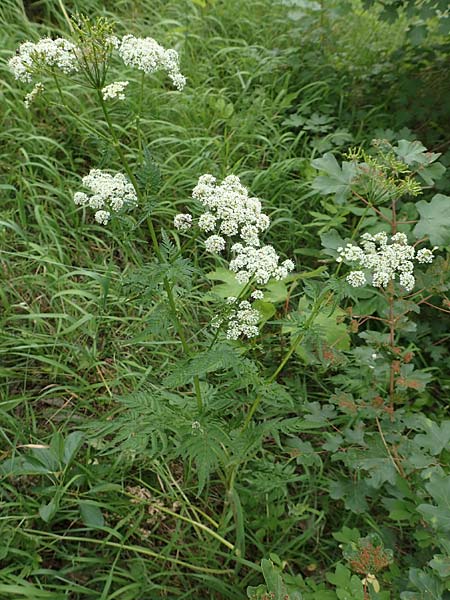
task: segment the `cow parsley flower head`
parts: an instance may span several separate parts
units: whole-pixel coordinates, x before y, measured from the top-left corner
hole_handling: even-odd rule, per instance
[[[96,221],[102,224],[107,224],[111,216],[111,212],[119,212],[123,209],[133,207],[137,205],[137,197],[135,189],[126,177],[121,173],[117,173],[113,175],[98,169],[92,169],[89,174],[82,179],[83,185],[91,191],[93,195],[89,195],[83,192],[77,192],[73,195],[75,204],[83,206],[88,206],[96,211],[95,216]]]
[[[15,78],[20,81],[28,83],[32,81],[34,75],[43,69],[48,68],[55,68],[60,70],[67,75],[78,70],[77,48],[75,44],[63,38],[58,38],[54,40],[50,38],[42,38],[37,43],[25,42],[20,45],[17,54],[9,60],[8,65]]]
[[[225,249],[226,243],[224,238],[217,235],[213,235],[206,239],[204,243],[206,248],[208,252],[213,253],[219,253]]]
[[[282,280],[294,269],[294,263],[290,260],[281,261],[273,246],[261,244],[260,236],[270,225],[270,218],[262,212],[262,204],[258,198],[250,196],[249,192],[236,175],[229,175],[220,182],[212,174],[204,174],[199,179],[191,195],[201,206],[203,211],[198,220],[198,229],[211,234],[204,243],[207,252],[220,253],[228,247],[233,255],[228,267],[235,275],[236,281],[244,286],[239,300],[234,297],[228,298],[227,303],[230,307],[226,318],[216,317],[211,324],[217,328],[226,322],[226,338],[236,340],[242,336],[248,338],[258,336],[258,324],[262,316],[243,295],[253,300],[262,300],[265,294],[260,290],[251,291],[253,284],[265,285],[271,278]]]
[[[143,71],[148,74],[161,70],[166,71],[174,86],[180,91],[184,88],[186,81],[185,77],[180,73],[178,53],[173,49],[165,49],[153,39],[149,37],[143,38],[139,38],[132,35],[125,35],[122,39],[118,49],[119,54],[125,64]]]
[[[433,250],[421,249],[416,253],[414,246],[409,246],[406,234],[402,233],[396,233],[389,239],[385,232],[381,232],[374,235],[368,233],[362,234],[360,246],[352,244],[337,249],[338,253],[337,262],[345,262],[352,265],[356,264],[359,268],[350,272],[346,279],[349,284],[354,287],[364,286],[367,282],[366,271],[370,275],[373,287],[381,287],[385,288],[398,277],[400,285],[407,291],[411,291],[415,285],[414,270],[414,260],[420,263],[431,263],[434,257]]]
[[[124,100],[125,98],[124,90],[128,86],[129,82],[127,81],[118,81],[110,84],[106,86],[101,90],[104,101],[105,100],[113,99]]]
[[[258,324],[261,318],[259,311],[253,308],[250,302],[243,300],[238,303],[237,297],[229,297],[225,303],[232,307],[228,312],[225,318],[215,318],[212,325],[215,329],[225,324],[225,335],[228,340],[238,340],[241,336],[249,339],[258,335],[259,331]]]
[[[192,196],[202,204],[205,210],[204,214],[199,218],[199,227],[205,231],[212,231],[216,226],[218,232],[228,237],[238,236],[246,243],[256,247],[260,246],[259,234],[267,229],[271,223],[269,217],[262,212],[261,202],[258,198],[250,197],[247,189],[240,181],[239,177],[232,175],[228,176],[219,184],[215,178],[208,173],[199,178],[198,182],[193,191]]]
[[[264,293],[260,290],[254,290],[251,294],[251,298],[255,300],[262,300],[264,297]]]
[[[189,230],[192,226],[192,215],[188,214],[178,213],[174,218],[174,227],[178,230],[183,232]]]
[[[231,249],[236,254],[230,263],[230,270],[236,273],[236,278],[239,283],[247,283],[252,277],[259,284],[266,284],[272,278],[279,280],[283,280],[294,267],[293,261],[286,260],[279,265],[279,257],[272,245],[267,245],[257,249],[253,246],[245,246],[239,243],[235,243]]]

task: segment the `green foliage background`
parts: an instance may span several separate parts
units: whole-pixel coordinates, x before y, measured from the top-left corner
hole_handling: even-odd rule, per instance
[[[0,220],[1,327],[0,332],[0,598],[56,599],[239,598],[266,597],[314,600],[349,599],[436,600],[449,598],[450,565],[449,448],[448,394],[450,386],[447,315],[422,306],[403,342],[415,357],[393,418],[366,405],[372,354],[381,340],[376,327],[366,332],[367,347],[343,322],[351,301],[374,315],[377,301],[361,294],[349,299],[328,275],[335,271],[335,241],[350,238],[362,214],[350,203],[344,152],[357,145],[369,150],[373,137],[404,145],[419,139],[447,168],[450,164],[448,16],[438,3],[274,0],[65,0],[4,0],[0,5],[0,158],[2,213]],[[158,76],[146,82],[140,140],[132,104],[115,107],[115,120],[128,147],[147,149],[140,180],[159,192],[148,206],[161,230],[170,230],[173,216],[184,209],[200,174],[238,174],[273,219],[269,239],[281,253],[296,258],[296,276],[268,289],[267,327],[248,353],[238,345],[220,345],[189,360],[182,356],[176,330],[155,285],[165,275],[150,263],[149,235],[143,225],[105,228],[88,221],[71,200],[88,168],[118,166],[113,151],[88,126],[102,119],[98,109],[76,83],[64,89],[72,111],[86,122],[84,129],[60,107],[52,89],[29,111],[23,105],[24,90],[14,81],[5,64],[23,40],[68,32],[64,11],[106,16],[115,22],[118,34],[148,35],[179,50],[188,85],[182,94],[171,91]],[[214,265],[197,249],[190,252],[190,262],[174,262],[171,273],[184,321],[208,326],[216,296],[229,296],[236,285],[220,263]],[[435,270],[423,276],[424,287],[434,290],[430,302],[438,304],[447,287],[441,276],[447,268],[449,172],[428,181],[416,206],[423,223],[428,218],[441,254]],[[395,556],[377,577],[382,591],[364,587],[348,560],[371,533]],[[276,383],[263,378],[280,362],[293,331],[305,327],[304,341]],[[188,381],[199,375],[209,409],[199,422]],[[259,393],[262,399],[255,422],[242,437],[236,434],[249,405]],[[324,289],[333,299],[317,315],[314,311]],[[202,269],[209,273],[204,283],[193,283],[192,275]],[[141,79],[127,73],[131,88],[137,89]],[[173,242],[165,239],[165,253],[177,253]],[[333,347],[332,361],[322,350]]]

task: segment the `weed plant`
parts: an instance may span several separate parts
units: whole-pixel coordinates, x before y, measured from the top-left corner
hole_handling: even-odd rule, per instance
[[[447,115],[434,120],[424,85],[434,80],[440,97],[447,85],[441,26],[446,14],[419,10],[426,29],[412,47],[409,32],[419,21],[408,2],[388,22],[379,3],[250,0],[220,0],[24,2],[4,0],[0,7],[2,92],[0,257],[1,261],[0,406],[0,598],[128,600],[162,598],[353,600],[445,600],[450,593],[450,497],[448,394],[448,249],[450,242]],[[419,95],[408,89],[411,78],[420,81]]]

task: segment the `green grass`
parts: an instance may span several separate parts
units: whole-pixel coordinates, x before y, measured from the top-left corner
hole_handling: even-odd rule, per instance
[[[99,109],[81,86],[68,83],[63,92],[73,114],[62,112],[57,92],[48,85],[45,104],[38,101],[30,112],[23,105],[24,89],[10,75],[5,63],[22,40],[68,32],[60,2],[26,2],[3,0],[0,10],[0,70],[3,82],[0,92],[0,157],[2,213],[0,220],[0,459],[11,459],[31,452],[29,445],[61,445],[71,432],[82,430],[89,441],[54,475],[26,474],[3,478],[0,483],[0,598],[129,600],[161,598],[244,599],[246,587],[263,582],[259,562],[272,551],[287,561],[292,572],[318,576],[320,582],[341,556],[332,534],[345,526],[381,530],[383,517],[373,500],[372,514],[353,515],[328,496],[328,481],[340,475],[342,469],[328,457],[301,468],[268,432],[263,446],[243,465],[233,493],[227,496],[227,481],[217,472],[199,494],[196,466],[192,460],[173,459],[170,437],[162,441],[168,452],[157,457],[114,449],[111,425],[125,410],[117,398],[140,392],[160,390],[162,379],[171,373],[182,352],[173,323],[165,317],[163,302],[145,294],[145,286],[130,291],[125,282],[154,256],[146,226],[102,228],[73,204],[73,194],[90,167],[121,168],[112,148],[97,132],[107,132]],[[367,144],[377,129],[401,128],[389,110],[389,94],[374,100],[362,74],[372,71],[380,52],[387,57],[403,43],[402,22],[391,26],[359,10],[352,19],[353,35],[345,29],[345,18],[330,24],[336,42],[324,47],[321,64],[307,58],[318,43],[314,33],[307,37],[286,18],[286,8],[269,0],[198,2],[186,0],[97,1],[78,0],[64,2],[67,11],[108,16],[116,22],[118,34],[150,35],[165,45],[179,48],[188,86],[182,94],[166,88],[162,77],[145,80],[141,143],[150,151],[162,173],[162,184],[153,216],[158,233],[170,229],[173,216],[188,205],[191,190],[201,173],[238,174],[254,195],[262,198],[273,223],[268,238],[283,255],[296,257],[298,271],[308,272],[323,265],[318,230],[345,223],[349,213],[319,198],[309,187],[315,173],[309,162],[329,148],[332,131],[313,133],[289,125],[288,117],[301,111],[334,116],[333,127],[345,129],[349,138],[335,148],[343,152],[349,144]],[[259,416],[299,415],[301,403],[328,402],[328,381],[298,361],[285,384],[297,404],[293,406],[277,389]],[[205,279],[187,293],[177,288],[181,318],[206,327],[215,306],[203,299],[210,286]],[[250,403],[225,392],[226,376],[218,375],[214,387],[205,382],[204,391],[210,404],[230,411],[237,423]],[[133,154],[139,144],[133,104],[114,108],[115,127]],[[269,340],[268,350],[255,345],[255,362],[268,374],[279,361],[285,342]],[[140,78],[117,65],[110,78],[130,78],[130,90],[139,90]],[[216,266],[199,251],[191,250],[193,265],[211,272]],[[187,428],[195,415],[192,390],[184,392]],[[59,504],[49,523],[42,519],[42,505]],[[320,431],[311,429],[304,437],[320,448]],[[361,54],[366,43],[363,27],[371,30],[371,48]],[[302,292],[292,288],[291,306]],[[349,85],[358,87],[356,98]]]

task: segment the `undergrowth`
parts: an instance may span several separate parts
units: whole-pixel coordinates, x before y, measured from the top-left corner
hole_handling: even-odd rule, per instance
[[[156,598],[355,600],[438,600],[450,597],[450,566],[448,371],[448,248],[450,244],[448,106],[442,100],[448,90],[447,16],[428,2],[381,3],[250,0],[31,1],[3,0],[0,10],[2,216],[0,220],[1,302],[0,357],[0,598],[130,600]],[[252,248],[276,248],[277,263],[243,274],[224,234],[225,251],[216,253],[201,220],[206,211],[225,210],[234,192],[244,198],[260,197],[264,217]],[[15,80],[7,64],[23,41],[71,37],[86,53],[85,68],[100,67],[85,81],[86,70],[66,76],[41,64],[32,75],[45,84],[27,108],[23,100],[30,87]],[[149,76],[110,57],[112,27],[116,36],[150,37],[178,51],[186,87],[178,92],[164,72]],[[99,168],[101,181],[120,171],[136,199],[117,212],[94,217],[82,178]],[[125,99],[107,103],[101,91],[104,84],[127,79]],[[206,183],[221,202],[212,209],[196,187]],[[85,49],[94,47],[106,56],[93,58]],[[213,228],[225,220],[216,213]]]

